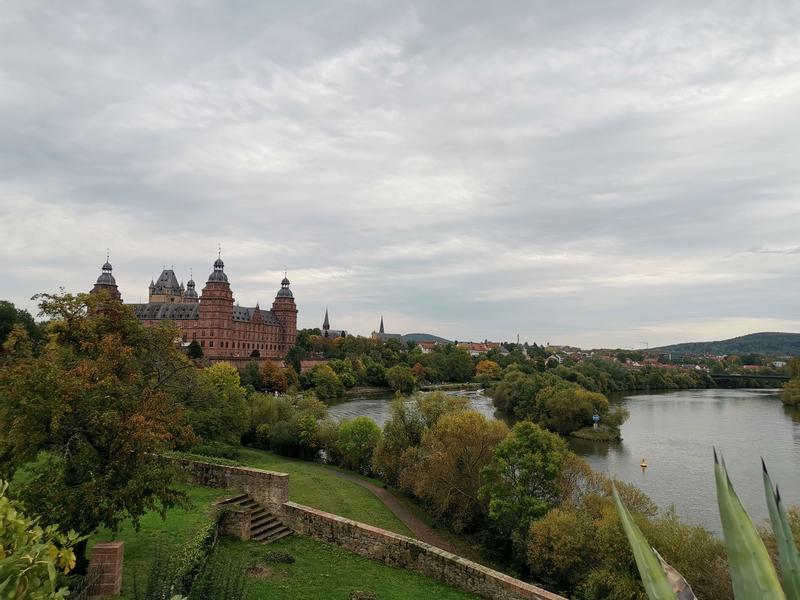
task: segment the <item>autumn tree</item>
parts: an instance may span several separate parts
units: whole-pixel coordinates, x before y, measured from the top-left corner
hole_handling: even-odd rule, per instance
[[[447,519],[456,532],[477,524],[482,514],[482,504],[479,494],[481,483],[480,475],[483,468],[492,460],[494,448],[508,434],[508,428],[503,422],[489,419],[472,410],[442,416],[435,425],[425,433],[419,450],[420,460],[415,471],[414,493],[429,503],[438,515]]]
[[[486,359],[479,361],[475,368],[475,372],[476,378],[481,384],[486,385],[491,382],[499,380],[502,373],[502,369],[499,364],[491,360]]]
[[[282,393],[286,391],[288,387],[288,382],[286,370],[282,368],[272,361],[266,360],[261,367],[261,376],[262,384],[267,390]]]
[[[194,371],[186,356],[175,347],[177,331],[170,327],[141,327],[132,310],[104,294],[94,295],[39,295],[41,315],[51,319],[47,327],[48,342],[37,356],[21,355],[0,369],[0,473],[11,480],[19,470],[25,474],[14,481],[13,493],[24,500],[29,510],[62,527],[88,535],[101,526],[115,530],[123,520],[130,519],[136,528],[143,513],[154,510],[161,514],[181,501],[184,495],[175,487],[172,468],[152,459],[153,455],[192,438],[182,407],[170,391],[170,384],[177,375]],[[79,573],[85,569],[85,539],[76,546]]]

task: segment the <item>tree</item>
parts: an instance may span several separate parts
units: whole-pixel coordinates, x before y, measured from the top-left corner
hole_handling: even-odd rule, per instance
[[[21,504],[11,501],[6,495],[8,483],[0,479],[0,558],[0,590],[4,599],[59,600],[68,596],[67,587],[57,587],[57,571],[61,571],[65,574],[73,569],[77,560],[71,547],[78,541],[78,536],[74,531],[67,534],[60,533],[55,525],[42,528],[35,519],[27,517]]]
[[[169,386],[181,374],[192,376],[195,368],[174,344],[178,332],[172,327],[141,327],[131,309],[105,295],[39,295],[41,314],[52,319],[46,328],[50,339],[38,356],[19,356],[0,370],[0,471],[11,480],[19,469],[25,472],[14,484],[14,491],[32,512],[82,534],[90,534],[102,525],[114,530],[123,519],[130,519],[136,528],[143,513],[154,510],[163,515],[167,509],[180,503],[184,496],[176,487],[172,467],[151,459],[154,454],[193,440],[183,409]],[[85,539],[77,544],[78,572],[85,571]]]
[[[317,396],[322,399],[328,399],[340,397],[344,394],[344,387],[336,374],[328,364],[323,364],[314,368],[311,375],[314,385],[314,390]]]
[[[27,310],[21,309],[17,309],[14,304],[8,301],[0,301],[0,346],[4,343],[6,339],[15,325],[19,325],[25,328],[31,340],[36,343],[40,341],[42,337],[42,333],[40,328],[35,322],[32,316]]]
[[[288,388],[287,371],[271,361],[265,361],[261,368],[261,378],[263,387],[270,391],[277,391],[281,393],[285,392]]]
[[[250,360],[246,366],[242,370],[240,374],[240,384],[246,388],[249,387],[255,390],[261,390],[264,386],[260,368],[256,360]]]
[[[482,471],[482,486],[479,495],[488,500],[489,506],[488,514],[495,526],[501,540],[509,540],[521,557],[530,522],[541,517],[556,504],[559,498],[559,483],[558,479],[567,449],[565,442],[557,435],[549,432],[529,421],[522,421],[515,425],[508,436],[500,442],[494,450],[492,462]]]
[[[195,398],[188,416],[196,434],[206,441],[214,441],[238,445],[249,424],[249,414],[246,401],[246,390],[242,387],[238,370],[229,363],[221,362],[199,371]]]
[[[342,422],[339,428],[337,447],[340,457],[342,466],[351,470],[364,474],[369,474],[371,470],[372,455],[381,438],[381,430],[373,420],[363,415],[352,420]]]
[[[401,473],[408,465],[404,463],[403,455],[408,448],[416,447],[420,444],[425,427],[425,423],[417,407],[399,398],[392,403],[390,419],[385,423],[380,441],[374,452],[372,465],[373,471],[381,475],[382,480],[393,485],[397,484]]]
[[[430,503],[436,513],[447,520],[456,532],[477,524],[483,511],[479,495],[481,470],[492,460],[494,447],[508,434],[508,427],[502,422],[488,419],[475,411],[465,411],[459,413],[446,415],[440,418],[434,427],[425,433],[419,450],[420,460],[413,474],[415,481],[413,489],[416,495]]]
[[[565,435],[591,424],[593,414],[605,415],[608,411],[609,407],[608,399],[602,394],[588,391],[575,384],[562,383],[556,386],[546,388],[537,395],[537,401],[540,407],[538,420],[541,425],[558,433]]]
[[[187,356],[190,358],[195,360],[203,358],[204,354],[203,350],[199,343],[195,340],[191,341],[187,349]]]
[[[416,386],[417,380],[412,370],[408,367],[404,365],[396,365],[386,371],[386,379],[390,388],[394,391],[406,394],[411,393]]]
[[[475,370],[476,379],[484,385],[484,386],[493,381],[499,380],[501,376],[502,370],[499,364],[491,360],[483,359],[476,365]]]
[[[467,409],[468,405],[468,398],[464,396],[453,395],[438,391],[430,393],[421,393],[416,396],[416,408],[423,421],[426,428],[430,428],[436,425],[440,418],[446,415],[458,413]]]

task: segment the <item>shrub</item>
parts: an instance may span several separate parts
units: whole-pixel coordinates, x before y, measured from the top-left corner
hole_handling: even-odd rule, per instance
[[[361,416],[349,421],[345,421],[340,424],[337,445],[341,465],[351,470],[368,475],[371,471],[371,463],[373,452],[381,437],[381,430],[373,420],[365,416]]]

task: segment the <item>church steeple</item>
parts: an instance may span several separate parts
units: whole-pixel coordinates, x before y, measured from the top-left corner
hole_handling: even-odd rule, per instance
[[[379,332],[380,334],[384,334],[385,333],[384,329],[384,325],[383,316],[381,315],[380,325],[379,328]]]
[[[324,320],[322,327],[322,331],[326,331],[330,330],[329,316],[327,306],[326,308]]]

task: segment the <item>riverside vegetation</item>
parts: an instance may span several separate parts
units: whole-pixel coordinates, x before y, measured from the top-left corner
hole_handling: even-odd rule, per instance
[[[331,361],[299,377],[295,369],[253,363],[240,372],[226,363],[207,366],[186,356],[173,346],[176,331],[168,326],[142,328],[128,308],[103,296],[44,295],[40,298],[43,315],[49,319],[42,343],[32,339],[24,325],[13,326],[3,343],[0,376],[0,455],[3,475],[12,481],[8,492],[32,513],[85,536],[101,527],[116,530],[124,520],[136,527],[144,515],[186,505],[187,496],[168,467],[147,459],[150,454],[173,450],[227,455],[222,460],[240,460],[245,444],[305,460],[321,460],[377,478],[413,500],[435,517],[439,524],[479,544],[484,555],[500,567],[578,599],[645,597],[611,494],[611,482],[569,451],[561,436],[590,425],[592,413],[620,422],[625,414],[610,412],[605,392],[627,389],[710,386],[703,374],[653,368],[632,372],[606,360],[563,366],[552,365],[534,348],[532,360],[516,348],[507,356],[491,355],[476,361],[452,344],[425,355],[403,344],[353,338],[329,341],[304,332],[289,362],[297,362],[307,346],[321,348]],[[703,598],[730,598],[730,581],[723,543],[703,528],[682,524],[673,512],[659,513],[651,500],[633,486],[618,482],[619,494],[644,533],[664,558],[688,579]],[[344,388],[361,383],[390,384],[404,392],[425,381],[463,381],[475,377],[493,387],[496,404],[519,421],[512,427],[467,409],[464,399],[437,393],[397,399],[383,430],[366,417],[338,423],[326,418],[325,399],[338,396]],[[85,569],[85,539],[75,543],[76,570]]]

